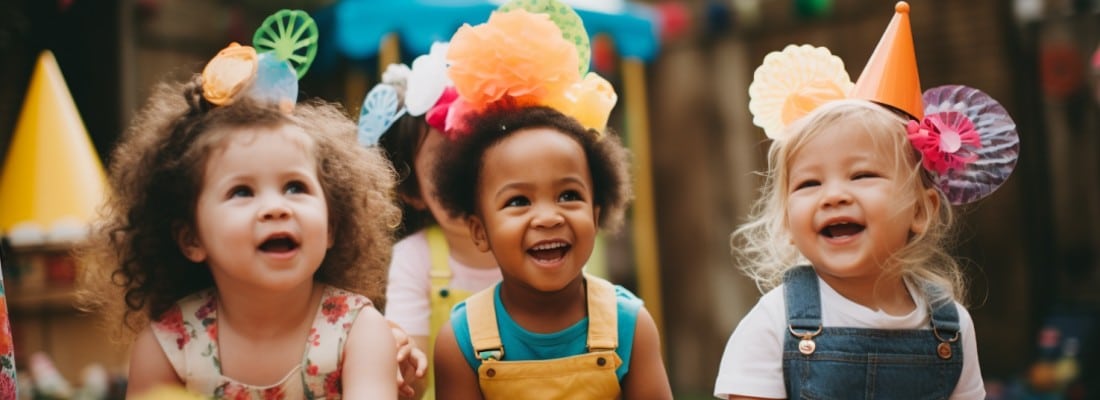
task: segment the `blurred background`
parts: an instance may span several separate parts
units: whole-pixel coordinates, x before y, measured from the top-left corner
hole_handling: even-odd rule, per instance
[[[634,151],[638,197],[626,230],[605,240],[606,275],[641,295],[660,322],[669,376],[678,399],[709,398],[727,337],[761,294],[739,271],[730,253],[729,233],[743,221],[758,190],[767,142],[748,112],[747,86],[765,54],[795,43],[827,47],[842,59],[854,81],[893,15],[893,0],[695,0],[673,1],[575,0],[587,23],[601,21],[599,31],[594,30],[592,68],[615,84],[621,98],[611,121]],[[992,196],[962,211],[956,255],[964,261],[971,284],[970,309],[976,325],[982,370],[991,398],[1100,398],[1100,106],[1100,0],[911,0],[911,20],[922,87],[961,84],[980,89],[1000,101],[1016,121],[1021,141],[1020,158],[1013,177]],[[302,95],[340,102],[352,117],[386,62],[413,60],[433,40],[446,40],[463,21],[475,24],[487,19],[490,1],[475,0],[1,0],[0,5],[0,151],[0,163],[10,170],[17,136],[48,134],[18,121],[28,106],[34,72],[43,67],[42,51],[51,51],[76,109],[58,106],[58,119],[78,117],[77,135],[54,140],[94,150],[93,163],[68,166],[95,182],[113,144],[158,80],[188,78],[231,40],[247,44],[264,17],[283,7],[308,10],[319,25],[321,41],[313,67],[300,83]],[[93,318],[72,308],[72,281],[75,269],[65,241],[23,242],[12,239],[13,226],[0,226],[5,243],[1,253],[12,338],[0,351],[14,349],[21,395],[53,398],[90,396],[76,389],[96,386],[96,398],[122,386],[128,349],[112,345]],[[26,197],[44,193],[54,201],[96,204],[93,192],[65,191],[83,183],[24,177],[31,190],[16,185],[0,182],[0,224]],[[62,168],[76,158],[50,153],[38,145],[41,168]],[[42,185],[61,185],[61,191],[39,191]],[[474,14],[459,13],[468,4]]]

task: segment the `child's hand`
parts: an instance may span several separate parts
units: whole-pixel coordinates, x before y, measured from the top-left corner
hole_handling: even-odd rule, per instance
[[[402,398],[412,397],[416,394],[416,390],[413,385],[423,377],[427,369],[427,357],[424,352],[417,347],[414,341],[410,339],[406,332],[393,322],[387,320],[389,323],[398,348],[396,360],[398,364],[398,374],[397,379],[399,394]]]

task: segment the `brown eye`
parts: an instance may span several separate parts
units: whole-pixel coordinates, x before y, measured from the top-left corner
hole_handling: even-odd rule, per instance
[[[559,196],[558,201],[560,202],[583,201],[583,198],[579,192],[572,190],[564,192]]]

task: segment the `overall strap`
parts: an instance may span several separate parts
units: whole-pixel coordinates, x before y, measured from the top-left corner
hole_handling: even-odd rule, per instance
[[[440,227],[436,225],[434,225],[425,229],[425,233],[428,244],[431,257],[431,267],[430,271],[431,285],[434,293],[446,287],[450,284],[452,273],[449,267],[449,248],[445,237]]]
[[[589,323],[588,329],[587,344],[589,351],[602,350],[615,350],[618,346],[618,315],[617,300],[614,286],[609,282],[600,278],[585,274],[587,298],[588,319]]]
[[[466,315],[471,341],[475,356],[482,361],[490,359],[497,360],[502,359],[504,351],[499,333],[495,309],[494,298],[497,286],[493,286],[472,295],[466,301]]]
[[[787,271],[784,276],[784,295],[786,305],[787,321],[792,332],[799,331],[813,332],[822,328],[820,295],[817,276],[812,267],[808,266],[798,266]]]
[[[958,339],[961,328],[958,312],[955,304],[950,297],[944,295],[944,291],[940,287],[933,285],[925,285],[924,290],[929,299],[930,317],[934,334],[943,342],[953,342]]]

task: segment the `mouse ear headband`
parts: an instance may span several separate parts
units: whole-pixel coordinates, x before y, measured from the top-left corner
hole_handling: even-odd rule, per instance
[[[519,106],[547,106],[575,119],[591,132],[602,136],[610,113],[617,100],[615,90],[608,81],[594,72],[589,72],[591,49],[588,35],[578,14],[570,7],[556,0],[514,0],[504,4],[491,14],[487,22],[475,26],[463,25],[452,37],[446,57],[449,64],[447,72],[454,84],[458,97],[451,106],[445,122],[445,133],[453,138],[466,133],[465,116],[500,104]]]
[[[298,80],[305,75],[313,61],[317,51],[318,33],[316,24],[306,11],[283,9],[267,17],[253,35],[253,46],[243,46],[234,42],[214,56],[207,64],[202,73],[203,98],[215,105],[228,105],[244,97],[277,104],[285,112],[291,111],[297,101]]]
[[[824,47],[788,45],[783,51],[769,53],[756,71],[749,87],[750,107],[754,124],[762,128],[770,139],[781,141],[787,139],[787,126],[827,102],[846,98],[865,99],[904,113],[910,117],[906,127],[909,140],[921,155],[923,168],[932,176],[936,186],[953,205],[972,203],[994,192],[1009,176],[1015,167],[1019,150],[1019,141],[1014,122],[1002,106],[988,95],[976,89],[959,85],[940,86],[921,93],[909,20],[909,4],[899,1],[895,7],[895,14],[857,82],[852,83],[840,58],[833,55]]]

